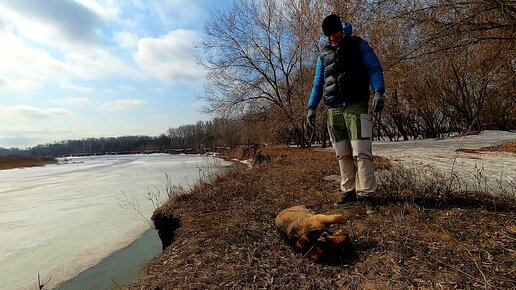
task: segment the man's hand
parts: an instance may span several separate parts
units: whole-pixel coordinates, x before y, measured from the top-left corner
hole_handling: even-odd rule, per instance
[[[374,96],[373,101],[373,111],[376,112],[381,112],[383,109],[385,101],[385,97],[383,93],[379,91],[377,91]]]
[[[316,113],[314,109],[313,108],[309,108],[308,110],[307,117],[307,122],[310,126],[314,127],[315,125]]]

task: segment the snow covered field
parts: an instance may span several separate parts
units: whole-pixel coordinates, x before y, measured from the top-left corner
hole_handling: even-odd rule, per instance
[[[501,131],[483,131],[478,135],[441,139],[433,139],[393,142],[373,142],[373,154],[386,157],[394,161],[399,162],[406,166],[430,166],[445,174],[455,173],[461,178],[468,183],[468,188],[472,189],[478,186],[478,180],[482,180],[483,186],[495,192],[500,192],[502,187],[509,192],[516,189],[516,154],[504,152],[489,152],[485,151],[477,153],[456,152],[457,149],[479,149],[483,147],[498,145],[511,141],[516,142],[516,133]]]

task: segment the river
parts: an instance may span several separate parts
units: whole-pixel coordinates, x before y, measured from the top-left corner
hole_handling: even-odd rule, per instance
[[[137,212],[149,219],[155,207],[147,198],[149,194],[158,195],[165,200],[167,176],[172,184],[187,187],[193,185],[199,177],[204,176],[226,164],[217,159],[199,156],[154,154],[150,155],[113,155],[69,158],[63,163],[41,167],[0,170],[0,289],[38,289],[37,280],[38,272],[43,283],[51,279],[45,288],[49,289],[89,268],[97,264],[114,252],[126,247],[149,229],[149,224]],[[124,208],[127,201],[140,207],[138,211],[129,206]]]

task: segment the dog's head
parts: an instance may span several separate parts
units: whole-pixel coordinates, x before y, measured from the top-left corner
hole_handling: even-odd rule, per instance
[[[314,262],[319,262],[324,258],[340,252],[343,248],[349,241],[348,236],[341,230],[339,230],[334,233],[327,231],[314,231],[307,236],[312,239],[312,246],[308,252],[305,255],[308,259]]]

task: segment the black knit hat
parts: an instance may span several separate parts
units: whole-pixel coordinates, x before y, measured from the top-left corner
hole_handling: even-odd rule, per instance
[[[331,14],[324,18],[322,25],[323,32],[325,36],[327,36],[343,30],[343,28],[341,20],[339,16],[335,14]]]

